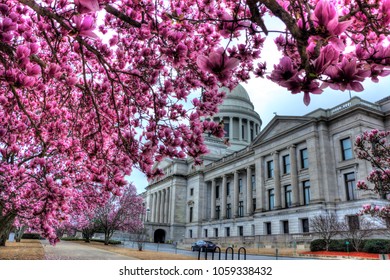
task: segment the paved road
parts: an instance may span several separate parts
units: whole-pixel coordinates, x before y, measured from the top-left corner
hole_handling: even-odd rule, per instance
[[[158,251],[162,252],[166,252],[185,255],[192,256],[196,258],[198,257],[198,251],[194,252],[188,250],[184,250],[175,248],[172,244],[164,244],[148,243],[144,243],[144,250]],[[249,255],[249,253],[246,257],[247,260],[277,260],[275,259],[282,260],[307,260],[311,258],[295,257],[281,257],[262,255]],[[124,247],[131,248],[137,248],[137,243],[129,241],[124,241]],[[234,260],[238,259],[237,251],[235,249]],[[228,254],[228,260],[233,260],[230,251]],[[205,253],[201,251],[201,259],[205,259]],[[212,255],[209,251],[206,258],[211,259]],[[221,255],[221,259],[225,259],[224,251]],[[218,254],[216,254],[214,259],[218,259]],[[240,259],[243,260],[244,258],[241,253]]]
[[[133,260],[136,258],[133,258],[114,253],[96,248],[91,247],[68,241],[62,241],[54,246],[50,245],[48,241],[42,240],[41,242],[44,248],[45,254],[45,259],[56,260]]]

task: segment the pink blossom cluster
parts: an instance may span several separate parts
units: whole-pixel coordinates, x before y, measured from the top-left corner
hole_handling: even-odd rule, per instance
[[[378,78],[390,75],[389,64],[389,56],[390,52],[388,32],[390,7],[388,1],[364,1],[363,5],[361,1],[348,0],[342,1],[318,0],[302,2],[296,1],[277,1],[283,9],[289,12],[291,17],[285,16],[294,23],[287,25],[288,32],[291,36],[281,35],[274,41],[284,56],[268,77],[281,86],[286,88],[293,94],[303,92],[305,105],[310,103],[310,93],[319,94],[327,87],[340,91],[351,90],[359,92],[364,90],[362,83],[365,79],[370,77],[374,82],[379,82]]]
[[[359,158],[370,162],[373,169],[367,177],[366,181],[358,181],[357,188],[364,190],[371,191],[378,194],[381,199],[389,199],[390,189],[390,146],[388,140],[390,133],[390,131],[381,131],[377,129],[372,130],[366,131],[355,138],[355,151],[358,157]],[[390,205],[379,209],[379,206],[373,207],[369,205],[364,205],[362,212],[368,214],[377,215],[381,217],[390,217]]]
[[[384,206],[372,205],[366,204],[368,205],[363,205],[363,208],[360,213],[361,215],[366,214],[383,218],[387,218],[390,217],[390,205]]]

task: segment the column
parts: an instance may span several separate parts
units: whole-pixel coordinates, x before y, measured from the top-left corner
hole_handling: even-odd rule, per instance
[[[210,202],[211,208],[211,220],[215,220],[216,216],[216,185],[216,181],[217,180],[213,179],[211,181],[211,204]]]
[[[275,195],[275,209],[280,209],[282,205],[281,204],[281,190],[280,173],[279,158],[279,154],[276,150],[273,155],[274,169],[274,177]]]
[[[160,198],[160,204],[159,221],[161,223],[163,223],[164,217],[164,210],[165,192],[166,191],[162,190],[159,192],[161,193]]]
[[[172,199],[172,188],[170,187],[168,188],[169,202],[168,209],[168,213],[167,217],[168,217],[167,223],[170,224],[171,224],[171,217],[172,205],[174,202]]]
[[[240,141],[244,140],[242,138],[242,118],[239,118],[239,141]]]
[[[155,222],[159,223],[160,211],[161,197],[161,193],[159,190],[156,195],[157,195],[156,198],[156,207]]]
[[[164,209],[164,216],[163,214],[164,219],[163,221],[164,223],[168,223],[168,209],[169,201],[168,188],[163,192],[165,192],[165,196]]]
[[[226,219],[226,215],[227,197],[227,179],[225,173],[222,178],[222,184],[221,201],[221,207],[220,218],[222,219]]]
[[[229,122],[229,131],[230,129],[229,134],[229,138],[231,142],[233,139],[233,117],[230,117]]]
[[[234,217],[238,217],[239,216],[238,213],[239,193],[238,178],[238,170],[234,171],[234,179],[233,188],[234,186],[233,193],[233,199],[234,197],[233,204],[233,213]]]
[[[296,151],[296,147],[297,146],[294,145],[290,146],[290,162],[291,166],[290,170],[291,174],[292,197],[292,205],[295,206],[299,206],[299,190],[298,175],[297,162]]]
[[[248,118],[247,125],[247,135],[248,143],[252,142],[251,141],[251,138],[250,125],[251,122]]]
[[[154,222],[155,206],[155,193],[152,193],[151,196],[150,212],[150,222]]]
[[[253,202],[252,183],[252,171],[250,166],[249,165],[246,169],[246,173],[247,177],[246,182],[247,182],[246,195],[247,200],[246,203],[246,215],[251,215],[253,211]]]
[[[265,158],[261,157],[256,161],[255,168],[256,188],[256,209],[253,210],[262,212],[265,208],[264,209],[265,202],[264,204],[265,192],[265,186],[264,181],[265,183],[264,172],[264,159]]]
[[[175,217],[176,203],[174,199],[176,196],[176,186],[173,184],[170,191],[170,196],[172,199],[172,203],[170,205],[170,218],[169,222],[170,224],[174,224],[175,222]]]

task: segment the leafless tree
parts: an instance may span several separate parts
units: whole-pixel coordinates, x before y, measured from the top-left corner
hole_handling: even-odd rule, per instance
[[[353,248],[358,252],[361,248],[362,243],[363,245],[364,240],[368,238],[374,234],[374,230],[377,229],[377,225],[371,220],[369,220],[363,216],[350,216],[348,221],[342,223],[342,230],[341,235],[345,238],[349,240]]]
[[[336,215],[332,214],[328,214],[324,215],[321,215],[315,216],[311,219],[310,223],[314,231],[315,232],[320,236],[322,240],[324,240],[326,247],[326,251],[328,251],[330,242],[331,242],[332,238],[338,234],[340,234],[339,233],[341,229],[341,224],[337,219]]]

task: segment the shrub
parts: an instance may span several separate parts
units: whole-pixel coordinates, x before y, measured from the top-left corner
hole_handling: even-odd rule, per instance
[[[324,240],[322,239],[318,239],[311,241],[310,246],[310,250],[313,251],[322,251],[326,250],[326,244]]]
[[[85,241],[85,239],[83,238],[67,237],[63,237],[65,238],[61,238],[61,240],[68,241]],[[113,245],[117,245],[121,244],[121,241],[113,240],[109,240],[109,244]],[[104,240],[98,239],[91,239],[91,241],[100,242],[100,243],[104,243]]]
[[[40,234],[38,233],[25,233],[22,235],[22,239],[40,239]]]
[[[364,247],[363,246],[363,251],[369,253],[374,253],[385,254],[390,253],[390,240],[382,239],[371,239],[366,241]]]

